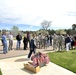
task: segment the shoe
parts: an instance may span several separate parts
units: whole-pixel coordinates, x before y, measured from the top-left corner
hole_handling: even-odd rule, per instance
[[[3,52],[3,54],[6,54],[6,52]]]
[[[29,59],[31,58],[26,58],[27,61],[31,60]]]

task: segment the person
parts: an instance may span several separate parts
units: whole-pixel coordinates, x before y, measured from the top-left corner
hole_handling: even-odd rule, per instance
[[[54,33],[53,38],[53,50],[57,51],[55,50],[57,50],[58,39],[57,41],[58,37],[57,34]]]
[[[4,31],[2,36],[3,44],[3,52],[5,55],[8,51],[7,40],[6,36],[6,32]]]
[[[27,35],[24,35],[23,42],[24,46],[24,50],[26,50],[27,46],[27,41],[28,43],[26,36]]]
[[[50,35],[50,44],[52,47],[52,35]]]
[[[36,54],[35,53],[36,47],[34,39],[34,35],[32,40],[31,38],[30,45],[30,51],[28,55],[28,58],[30,58],[32,53]]]
[[[76,50],[76,33],[74,36],[74,46]]]
[[[16,49],[20,49],[21,39],[22,41],[22,37],[19,32],[17,36],[16,35],[17,44]]]
[[[12,50],[13,42],[13,36],[11,32],[10,33],[8,36],[9,42],[9,50]]]
[[[30,41],[30,32],[27,32],[27,46],[29,49]]]
[[[58,49],[60,52],[63,48],[62,47],[63,38],[62,34],[58,34],[58,40],[57,38],[58,42]]]
[[[3,39],[1,39],[2,47],[3,45]],[[2,33],[2,35],[3,35],[3,34]]]
[[[70,43],[71,41],[69,35],[67,34],[65,39],[66,51],[69,51],[70,49]]]

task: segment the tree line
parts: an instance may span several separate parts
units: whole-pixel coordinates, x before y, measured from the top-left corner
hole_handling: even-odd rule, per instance
[[[55,33],[60,34],[72,34],[70,35],[76,34],[76,24],[73,24],[71,29],[60,29],[56,30],[52,29],[49,29],[52,23],[52,21],[48,21],[44,20],[41,24],[42,28],[36,31],[29,31],[19,30],[18,26],[14,26],[9,30],[4,30],[6,29],[0,30],[0,35],[1,35],[3,31],[10,32],[11,31],[15,37],[18,33],[19,32],[21,32],[21,34],[27,34],[25,33],[29,32],[33,34],[37,34],[41,33],[46,34],[51,34],[49,35],[53,34],[52,35]]]

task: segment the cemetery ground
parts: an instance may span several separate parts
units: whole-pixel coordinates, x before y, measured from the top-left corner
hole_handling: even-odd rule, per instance
[[[50,61],[58,65],[71,71],[75,73],[76,73],[76,50],[69,50],[67,53],[65,50],[63,51],[49,52],[48,54],[50,58]]]

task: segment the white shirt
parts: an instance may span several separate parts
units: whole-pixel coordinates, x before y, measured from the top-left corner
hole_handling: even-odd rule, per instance
[[[11,40],[13,40],[13,35],[11,34],[9,34],[8,38]]]

